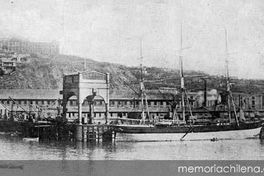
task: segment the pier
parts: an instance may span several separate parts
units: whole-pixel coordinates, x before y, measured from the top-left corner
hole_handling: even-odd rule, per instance
[[[0,131],[9,133],[13,136],[20,136],[24,138],[37,138],[40,140],[74,141],[91,142],[102,142],[106,141],[109,142],[115,139],[115,135],[112,126],[108,124],[109,112],[109,74],[94,71],[90,72],[81,72],[65,75],[63,78],[63,89],[60,93],[64,99],[57,105],[63,107],[57,109],[57,115],[55,119],[51,119],[42,120],[38,117],[39,109],[36,114],[24,108],[18,103],[10,97],[11,105],[10,118],[1,119],[0,124]],[[78,118],[74,121],[68,121],[67,114],[68,111],[67,106],[68,102],[72,96],[75,96],[77,100],[78,110]],[[95,116],[94,110],[95,98],[100,99],[103,103],[104,107],[103,111],[104,117],[100,122],[94,120]],[[13,106],[15,105],[20,107],[24,114],[22,118],[14,120]],[[88,102],[89,108],[89,113],[84,113],[82,109],[84,103]]]
[[[115,140],[115,134],[111,125],[94,125],[90,124],[92,125],[78,125],[76,128],[75,139],[76,141],[91,142],[110,142],[114,140]]]
[[[13,135],[17,133],[22,137],[29,138],[34,138],[38,137],[39,139],[44,141],[51,140],[62,141],[95,142],[111,142],[115,140],[115,134],[112,125],[101,124],[82,124],[84,125],[65,123],[67,124],[61,124],[55,123],[51,124],[35,123],[22,122],[24,123],[14,122],[10,122],[8,123],[4,123],[7,128],[13,126],[13,130],[7,132],[11,132]]]
[[[23,133],[26,135],[31,135],[35,137],[37,136],[41,139],[71,140],[76,141],[90,142],[111,141],[113,140],[115,135],[111,126],[107,124],[107,119],[109,115],[109,73],[89,72],[78,73],[64,75],[63,80],[63,90],[59,92],[63,95],[62,106],[62,114],[58,116],[60,117],[56,123],[48,124],[35,124],[32,126],[27,126]],[[93,124],[94,108],[94,100],[96,96],[102,98],[104,102],[105,108],[105,118],[104,120],[105,124]],[[74,123],[69,123],[66,116],[67,110],[67,104],[69,100],[72,96],[76,96],[78,104],[78,120]],[[84,101],[88,101],[90,111],[88,117],[82,113],[82,105]]]
[[[85,141],[83,142],[91,141],[112,140],[113,135],[113,131],[110,125],[107,125],[107,120],[109,116],[109,82],[110,76],[109,78],[109,73],[102,73],[93,71],[91,72],[82,72],[72,74],[64,75],[63,80],[63,89],[60,93],[63,95],[62,108],[63,106],[62,117],[63,122],[67,120],[66,117],[67,109],[66,107],[70,97],[75,96],[77,97],[78,111],[78,124],[75,124],[75,132],[74,136],[76,141]],[[98,125],[93,124],[94,108],[94,100],[96,96],[102,98],[104,102],[105,108],[105,125],[97,124]],[[89,105],[89,119],[87,119],[87,116],[83,116],[82,109],[82,105],[86,99]]]

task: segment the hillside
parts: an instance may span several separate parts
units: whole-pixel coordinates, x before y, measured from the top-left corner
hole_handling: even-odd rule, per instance
[[[71,73],[76,71],[93,70],[101,72],[109,72],[111,76],[110,78],[111,86],[111,93],[114,94],[118,93],[119,94],[135,96],[135,92],[131,89],[138,91],[138,82],[140,74],[139,68],[133,67],[129,67],[122,65],[95,61],[90,59],[86,59],[86,70],[85,68],[84,59],[76,56],[59,55],[54,58],[47,58],[33,57],[29,63],[19,64],[15,72],[11,73],[12,74],[0,77],[1,84],[0,85],[0,89],[62,89],[62,80],[63,74]],[[146,89],[158,89],[162,87],[174,87],[179,88],[180,81],[179,76],[179,72],[176,70],[166,70],[161,68],[151,67],[147,67],[146,72],[144,76],[146,81]],[[186,79],[186,87],[191,91],[203,90],[204,82],[199,78],[191,78],[195,75],[206,76],[207,84],[208,88],[224,89],[225,79],[221,76],[211,76],[202,72],[190,71],[185,71]],[[264,89],[264,80],[252,80],[232,79],[233,85],[231,90],[248,93],[262,93]],[[157,80],[163,80],[158,82]]]

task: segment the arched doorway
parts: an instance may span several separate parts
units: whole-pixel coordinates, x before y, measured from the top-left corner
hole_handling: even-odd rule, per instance
[[[63,119],[66,119],[67,107],[66,107],[70,97],[74,95],[77,97],[78,115],[78,119],[80,126],[82,123],[82,106],[85,100],[87,100],[89,104],[90,108],[90,111],[94,110],[93,109],[94,99],[96,96],[103,98],[105,106],[105,123],[107,123],[107,121],[109,114],[109,74],[107,73],[102,73],[93,71],[91,72],[82,72],[66,75],[64,75],[63,80],[63,90],[60,92],[63,96],[62,107],[63,105]],[[92,123],[93,116],[93,112],[91,112],[90,113],[90,123]]]

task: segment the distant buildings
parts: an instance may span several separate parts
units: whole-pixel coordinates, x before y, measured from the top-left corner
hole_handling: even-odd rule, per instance
[[[16,53],[33,54],[43,55],[47,56],[51,56],[58,55],[59,53],[59,44],[56,42],[31,42],[26,40],[22,40],[13,38],[9,39],[0,39],[0,48],[5,50],[12,51]]]
[[[62,101],[62,97],[59,93],[60,90],[40,89],[0,89],[0,105],[3,104],[0,108],[0,113],[6,113],[11,111],[15,113],[20,113],[29,112],[39,114],[37,113],[42,113],[45,118],[50,116],[55,117],[61,109],[58,109]],[[140,99],[136,98],[126,97],[121,97],[110,95],[110,117],[127,117],[129,112],[141,112],[141,103]],[[234,100],[234,104],[238,107],[243,107],[244,105],[244,110],[249,112],[256,111],[264,112],[264,94],[253,94],[233,93]],[[171,108],[172,99],[165,99],[158,96],[149,96],[148,99],[148,105],[151,116],[155,116],[164,117],[170,112]],[[78,115],[78,111],[76,97],[72,97],[68,102],[67,107],[67,119],[77,119]],[[104,118],[105,114],[105,108],[103,99],[96,99],[94,103],[94,117],[97,119]],[[208,110],[213,110],[218,99],[214,91],[208,91],[207,96],[207,100],[206,104]],[[202,100],[199,99],[204,96],[199,92],[194,92],[190,95],[190,99],[195,99],[195,102],[191,102],[191,109],[196,109],[202,106]],[[88,102],[85,100],[83,103],[83,116],[88,116],[89,112]],[[182,104],[179,101],[178,105]],[[207,110],[200,109],[206,112]],[[178,106],[179,110],[180,112],[180,106]]]
[[[5,73],[5,71],[10,72],[15,70],[16,66],[16,62],[11,60],[11,58],[0,58],[0,67]]]
[[[0,75],[7,74],[12,72],[16,70],[16,68],[17,64],[24,63],[26,63],[30,61],[30,55],[28,54],[18,54],[12,51],[4,50],[5,49],[0,49]]]
[[[0,75],[7,74],[8,74],[16,70],[17,64],[30,62],[29,61],[30,57],[35,55],[45,57],[51,57],[59,54],[59,46],[57,42],[32,42],[25,40],[23,40],[12,38],[9,39],[0,39]]]

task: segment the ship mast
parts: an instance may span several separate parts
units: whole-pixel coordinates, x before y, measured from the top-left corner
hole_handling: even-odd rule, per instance
[[[185,121],[185,104],[184,100],[185,96],[184,94],[185,94],[184,77],[183,70],[183,63],[182,56],[183,58],[182,54],[183,46],[182,48],[183,43],[182,45],[183,42],[182,39],[183,41],[182,37],[183,39],[182,34],[182,22],[181,20],[180,33],[180,46],[179,55],[180,69],[181,85],[181,98],[182,112],[182,116],[184,123]]]
[[[229,54],[228,49],[228,41],[227,36],[228,38],[226,27],[225,30],[225,50],[226,56],[225,60],[226,74],[227,86],[228,100],[227,98],[228,102],[227,101],[228,105],[228,115],[230,123],[232,123],[231,114],[231,101],[234,109],[234,113],[237,126],[239,126],[239,122],[237,116],[236,109],[232,94],[231,89],[230,77],[229,70],[228,58]]]
[[[228,60],[228,48],[227,35],[227,31],[225,27],[225,51],[226,55],[225,60],[226,76],[227,91],[228,95],[227,99],[228,103],[227,101],[228,105],[228,115],[229,121],[231,124],[231,110],[230,95],[230,79],[229,75]]]
[[[140,88],[141,104],[142,111],[141,114],[142,120],[142,124],[145,124],[145,118],[146,120],[145,114],[144,99],[145,97],[145,101],[147,109],[147,113],[149,114],[148,109],[147,101],[145,93],[144,79],[143,75],[144,73],[143,60],[142,45],[142,38],[140,41],[140,59],[139,57],[140,61]]]

